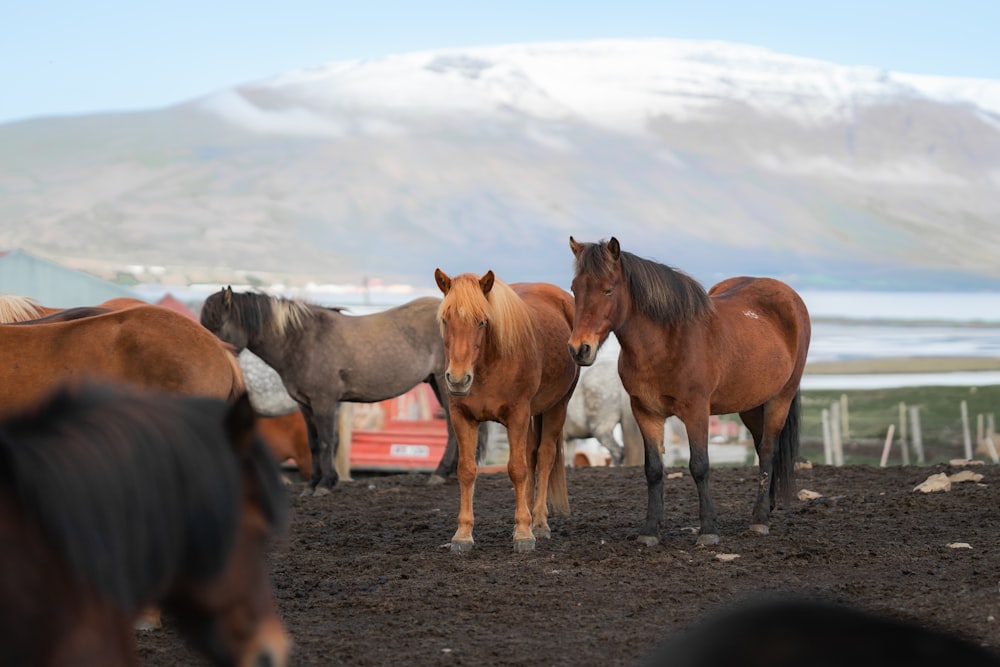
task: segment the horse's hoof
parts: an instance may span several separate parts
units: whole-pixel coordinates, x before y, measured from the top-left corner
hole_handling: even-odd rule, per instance
[[[312,496],[314,493],[314,489],[308,486],[300,493],[300,497],[305,497]]]
[[[427,481],[427,485],[431,486],[444,484],[446,480],[445,478],[437,474],[431,474]]]
[[[515,552],[522,553],[529,552],[534,550],[536,545],[536,540],[533,538],[522,539],[514,540],[513,548]]]
[[[697,546],[714,546],[719,544],[720,539],[718,534],[705,534],[699,535],[696,542]]]
[[[318,497],[323,496],[329,495],[333,492],[329,487],[321,486],[314,489],[313,495]]]
[[[540,538],[551,539],[551,529],[547,526],[542,527],[533,527],[532,531],[536,538]]]
[[[464,541],[452,540],[451,545],[451,549],[452,553],[465,553],[470,551],[473,549],[474,543],[472,540]]]
[[[658,536],[648,535],[640,535],[636,538],[638,542],[646,546],[651,547],[656,546],[659,542]]]
[[[766,524],[751,524],[750,531],[761,535],[769,535],[769,526]]]

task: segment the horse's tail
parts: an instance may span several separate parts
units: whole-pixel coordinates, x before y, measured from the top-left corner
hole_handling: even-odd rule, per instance
[[[555,459],[548,483],[547,499],[550,512],[555,516],[569,516],[571,513],[569,501],[565,457],[565,441],[561,435],[557,438]]]
[[[797,390],[789,408],[785,423],[778,437],[777,448],[774,461],[772,489],[777,493],[772,498],[779,497],[787,503],[795,493],[795,461],[798,456],[800,440],[799,428],[801,407],[800,390]]]

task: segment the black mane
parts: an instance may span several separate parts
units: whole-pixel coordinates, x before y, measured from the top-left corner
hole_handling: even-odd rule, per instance
[[[149,595],[168,578],[181,574],[197,578],[217,575],[233,547],[243,498],[243,468],[225,428],[229,407],[221,399],[147,394],[104,386],[60,391],[35,410],[0,423],[0,490],[6,491],[52,540],[76,575],[120,602],[130,612],[148,601]],[[284,525],[285,499],[276,464],[261,440],[255,439],[248,459],[257,487],[255,498],[274,527]]]
[[[225,301],[228,291],[224,289],[209,296],[202,305],[200,320],[203,326],[214,332],[219,332],[223,323],[224,317],[228,314],[239,328],[243,330],[250,338],[255,338],[265,333],[274,326],[278,314],[292,311],[311,314],[323,310],[341,312],[344,308],[322,306],[295,299],[255,292],[228,292],[232,300],[228,312]]]
[[[630,252],[620,251],[620,260],[628,291],[635,307],[645,315],[655,321],[668,323],[673,321],[697,319],[712,309],[711,302],[705,289],[692,277],[682,271],[648,259],[641,258]],[[576,274],[589,273],[606,276],[614,269],[607,249],[607,241],[596,243],[582,243],[576,259]]]

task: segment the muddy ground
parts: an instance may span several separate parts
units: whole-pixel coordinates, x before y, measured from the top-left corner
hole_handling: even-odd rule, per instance
[[[528,555],[512,551],[513,490],[505,473],[480,474],[476,489],[476,548],[468,554],[452,554],[447,547],[455,529],[459,492],[457,482],[427,487],[425,474],[356,477],[325,498],[299,498],[300,485],[290,490],[292,519],[289,533],[273,547],[272,571],[277,601],[295,643],[292,665],[633,665],[662,641],[714,611],[763,591],[805,594],[940,628],[996,650],[1000,642],[1000,467],[974,467],[983,481],[955,484],[950,492],[923,494],[912,490],[932,473],[958,471],[943,465],[935,467],[816,467],[798,472],[798,487],[822,494],[817,500],[797,501],[775,513],[769,537],[747,533],[756,472],[751,468],[715,468],[711,479],[723,530],[718,547],[696,548],[697,501],[690,475],[666,481],[666,517],[660,545],[646,548],[635,540],[645,509],[645,482],[640,468],[569,468],[572,517],[552,519],[553,536]],[[137,634],[143,665],[204,664],[177,638],[167,617],[164,629]],[[948,547],[964,542],[972,548]]]

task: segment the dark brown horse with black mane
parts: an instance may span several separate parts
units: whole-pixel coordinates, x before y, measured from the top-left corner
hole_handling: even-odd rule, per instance
[[[249,349],[278,373],[290,396],[300,405],[308,427],[313,470],[306,493],[327,493],[339,479],[333,464],[338,446],[337,417],[340,401],[371,403],[399,396],[424,381],[430,384],[442,405],[448,405],[444,390],[445,356],[437,319],[438,299],[425,297],[370,315],[349,316],[338,309],[259,293],[235,293],[228,287],[207,297],[201,309],[201,323],[211,332],[238,350]],[[445,478],[457,465],[457,447],[449,418],[447,449],[434,475]],[[487,431],[485,427],[479,430],[478,451],[483,451]]]
[[[638,538],[646,544],[656,544],[663,515],[663,463],[660,454],[665,418],[676,414],[686,425],[690,444],[690,469],[698,490],[700,523],[699,544],[715,544],[719,541],[717,515],[709,490],[708,432],[710,415],[738,413],[752,435],[759,458],[759,481],[750,529],[762,534],[769,532],[769,517],[779,493],[787,500],[794,486],[794,461],[798,447],[799,385],[805,366],[811,332],[810,316],[800,296],[787,285],[774,279],[742,277],[726,279],[706,292],[692,277],[674,269],[621,250],[618,239],[597,243],[579,243],[569,238],[574,257],[575,324],[568,342],[571,354],[581,366],[594,363],[598,349],[613,331],[620,345],[618,369],[644,440],[648,503],[646,519]]]
[[[231,404],[217,398],[176,396],[107,385],[89,385],[61,391],[0,422],[0,638],[5,664],[43,666],[68,665],[139,665],[132,621],[143,606],[158,605],[215,665],[286,665],[290,642],[276,612],[266,558],[267,537],[284,528],[287,502],[275,462],[255,433],[253,413],[245,396]]]

